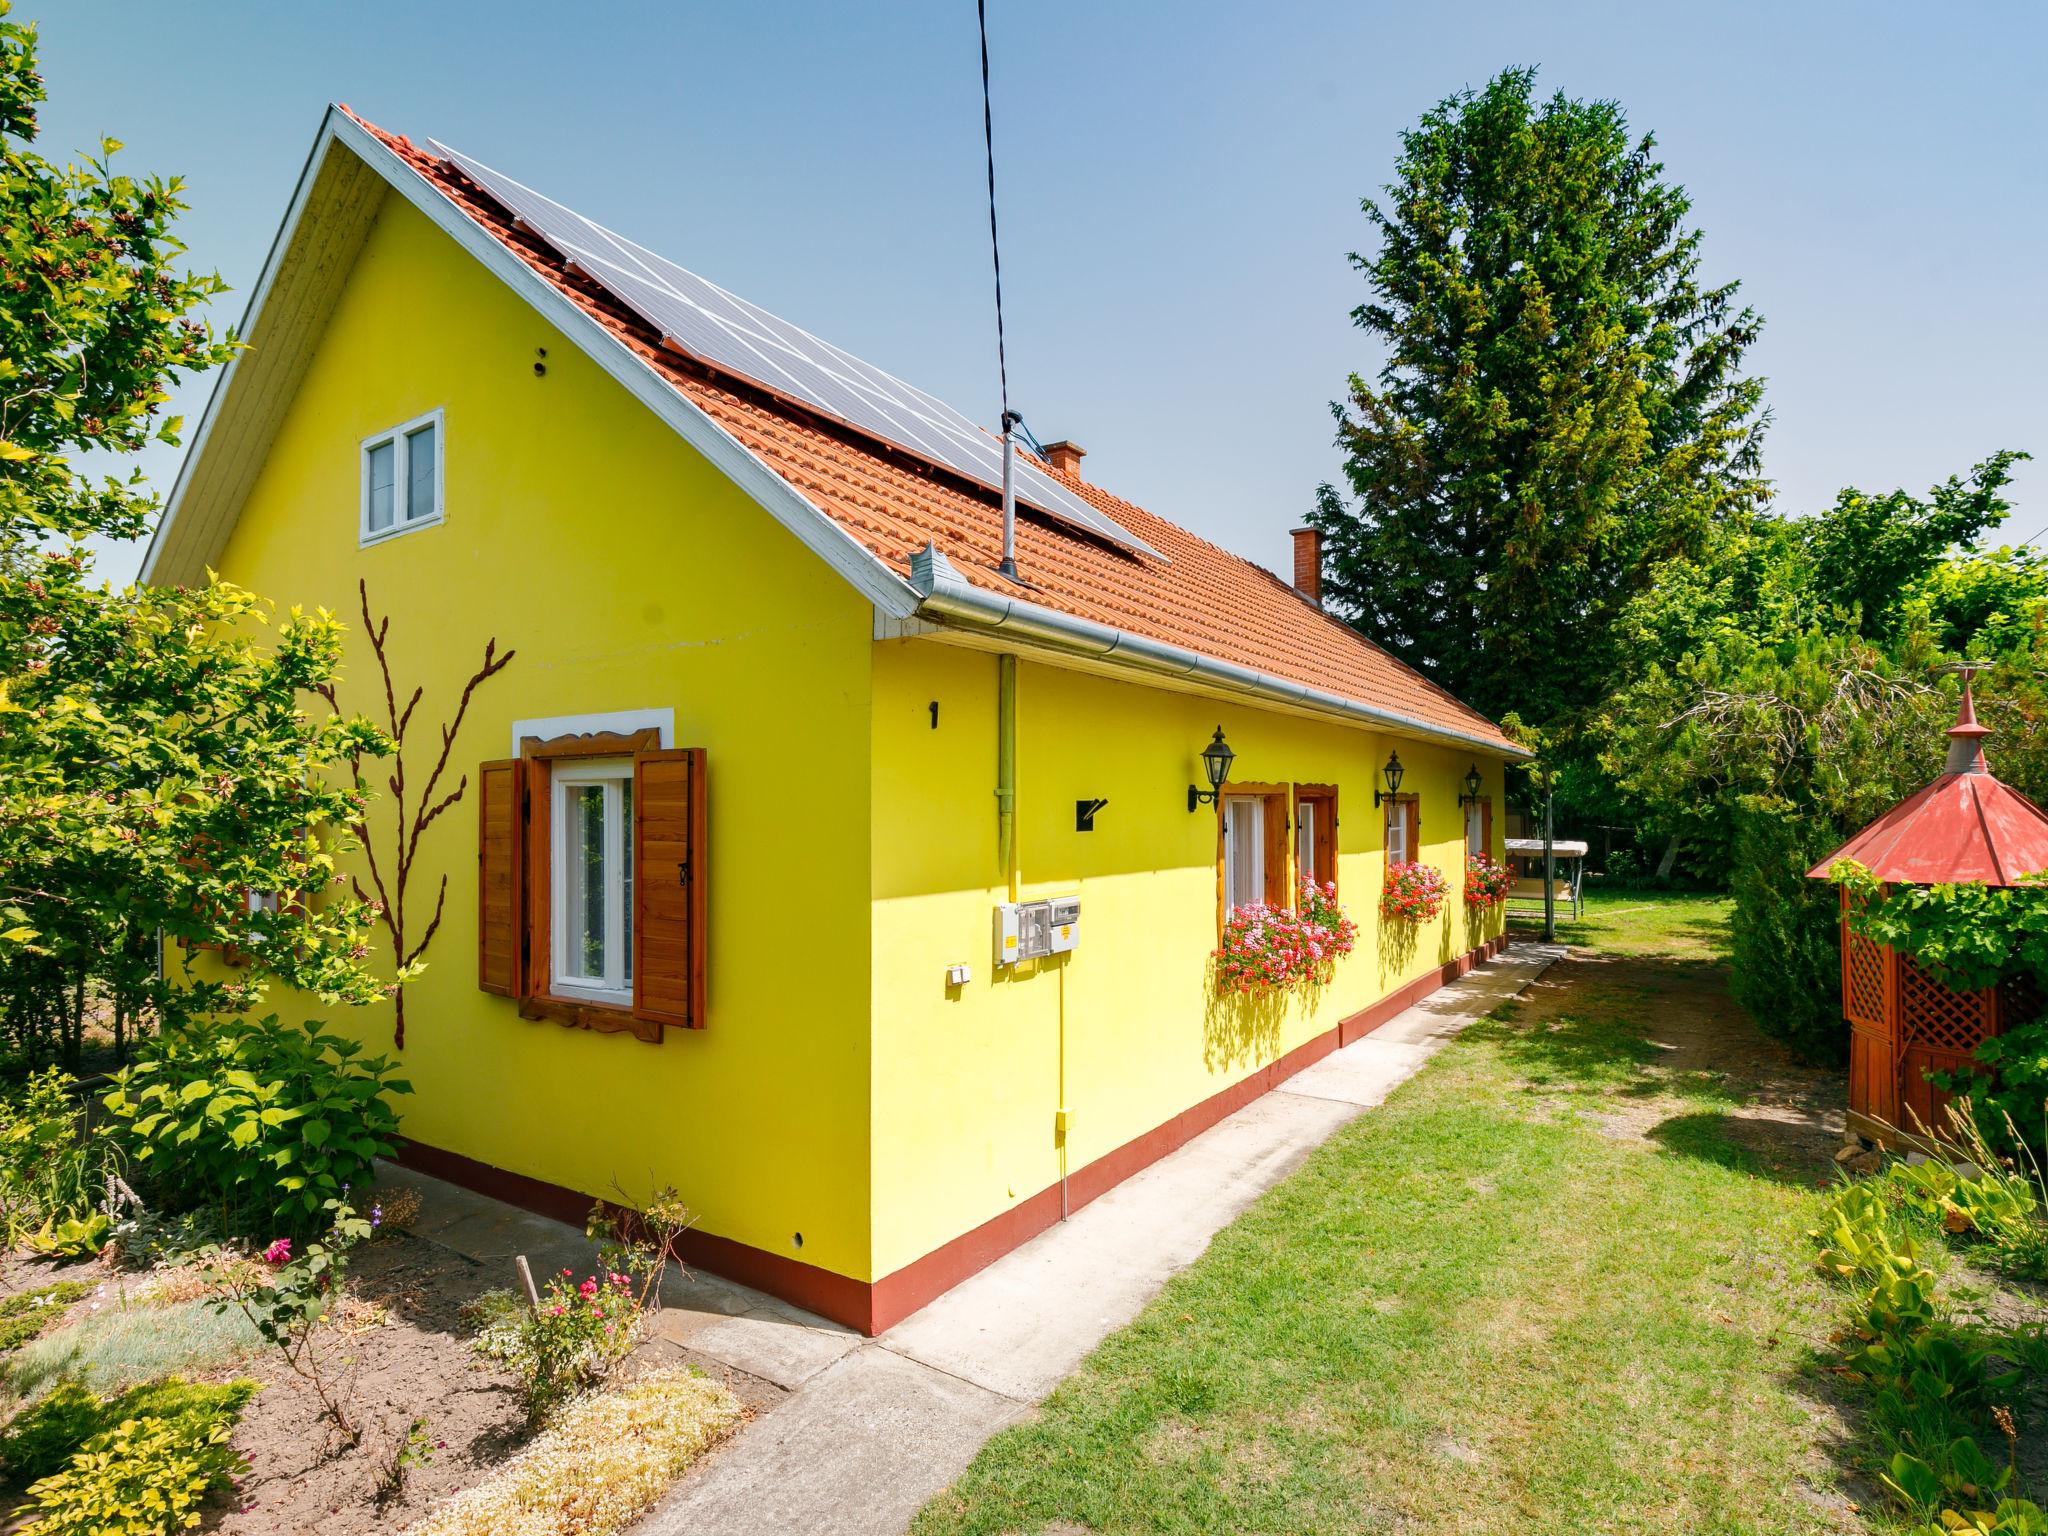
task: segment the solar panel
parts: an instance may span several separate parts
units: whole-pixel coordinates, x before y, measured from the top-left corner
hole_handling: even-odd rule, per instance
[[[1001,439],[929,395],[444,145],[430,141],[435,152],[484,190],[562,258],[657,330],[669,348],[780,394],[864,433],[996,491],[1002,484]],[[1159,560],[1166,557],[1022,457],[1014,465],[1015,491],[1021,504],[1115,544]]]

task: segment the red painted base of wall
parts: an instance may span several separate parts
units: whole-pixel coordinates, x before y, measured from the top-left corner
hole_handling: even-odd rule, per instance
[[[880,1333],[1061,1219],[1062,1190],[1055,1184],[876,1282],[864,1282],[711,1234],[691,1231],[679,1245],[684,1262],[762,1290],[870,1335]],[[1505,934],[1390,994],[1224,1090],[1072,1173],[1066,1182],[1065,1204],[1070,1214],[1330,1053],[1367,1035],[1422,998],[1508,946]],[[553,1218],[580,1224],[590,1210],[591,1196],[410,1141],[398,1153],[401,1164]]]

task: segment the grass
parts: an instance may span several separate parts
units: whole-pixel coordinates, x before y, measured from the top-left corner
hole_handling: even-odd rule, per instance
[[[687,1369],[654,1370],[622,1387],[583,1398],[562,1411],[553,1426],[487,1480],[444,1503],[413,1530],[416,1536],[612,1536],[653,1505],[681,1473],[742,1418],[738,1400],[726,1389]]]
[[[163,1307],[139,1304],[101,1309],[22,1347],[0,1365],[0,1377],[8,1392],[19,1398],[35,1399],[61,1380],[71,1379],[100,1393],[117,1392],[174,1372],[203,1373],[247,1357],[262,1345],[254,1327],[239,1312],[220,1313],[196,1299]]]
[[[1384,1106],[1348,1126],[1234,1224],[1132,1324],[1108,1340],[1030,1422],[1001,1434],[913,1526],[917,1536],[1059,1532],[1811,1532],[1857,1528],[1821,1446],[1831,1420],[1815,1400],[1813,1353],[1825,1336],[1832,1302],[1811,1270],[1803,1233],[1818,1207],[1825,1163],[1778,1169],[1730,1132],[1748,1089],[1741,1070],[1693,1064],[1663,1039],[1681,1018],[1734,1035],[1732,1057],[1769,1057],[1723,989],[1725,902],[1637,895],[1597,898],[1562,934],[1595,956],[1552,972],[1547,987],[1470,1028]]]
[[[0,1301],[0,1354],[12,1351],[45,1332],[55,1320],[63,1316],[69,1305],[87,1295],[91,1287],[80,1281],[58,1281],[13,1294]]]

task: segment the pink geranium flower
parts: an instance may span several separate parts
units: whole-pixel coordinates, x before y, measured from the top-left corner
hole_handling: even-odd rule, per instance
[[[279,1267],[290,1262],[292,1255],[291,1239],[280,1238],[275,1240],[263,1250],[262,1257],[264,1263],[272,1267]]]

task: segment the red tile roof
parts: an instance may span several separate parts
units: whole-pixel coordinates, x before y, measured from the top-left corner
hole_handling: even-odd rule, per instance
[[[1972,692],[1966,679],[1944,774],[1873,822],[1807,872],[1810,878],[1827,878],[1836,860],[1849,859],[1865,866],[1880,881],[1905,884],[1979,883],[2002,888],[2048,868],[2048,813],[1990,773],[1982,748],[1983,738],[1991,733],[1977,722]]]
[[[1046,469],[1168,559],[1147,560],[1020,508],[1017,531],[1018,584],[1000,575],[1002,520],[998,495],[742,380],[715,371],[664,347],[658,333],[554,254],[449,163],[350,114],[477,223],[573,300],[804,497],[906,580],[912,556],[933,542],[972,585],[1491,743],[1520,754],[1493,723],[1312,604],[1275,575],[1100,487]]]

